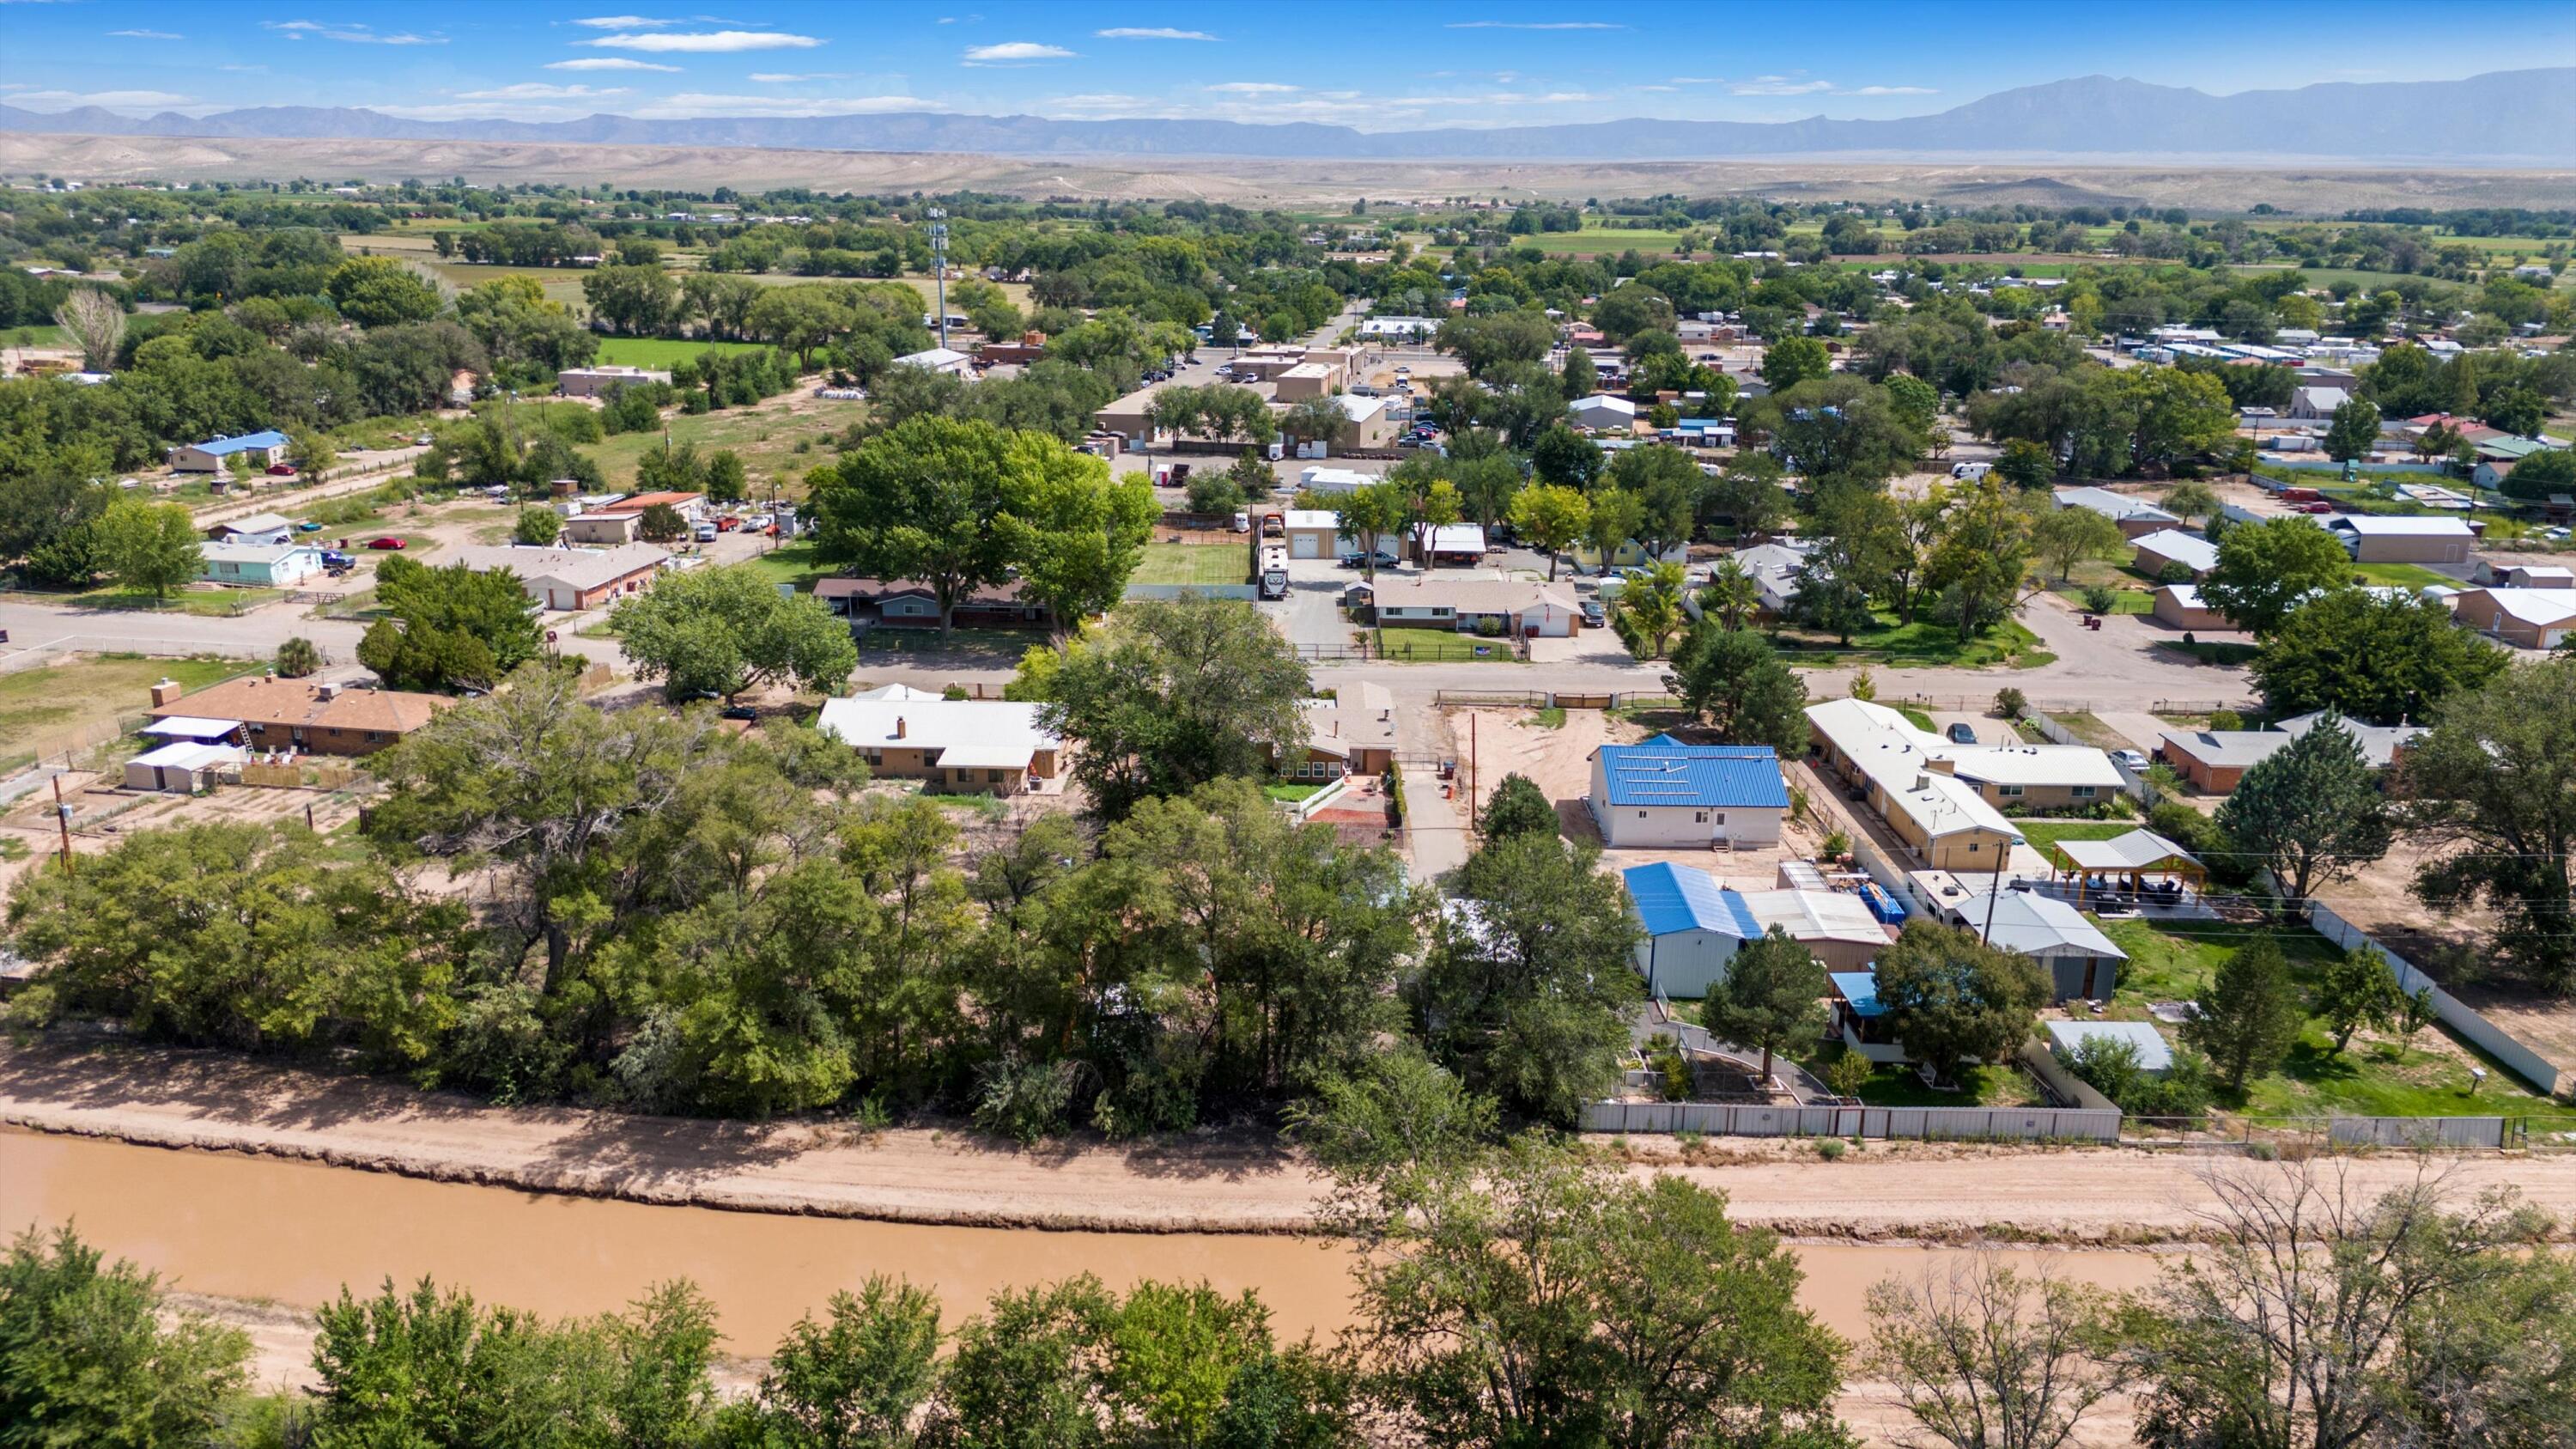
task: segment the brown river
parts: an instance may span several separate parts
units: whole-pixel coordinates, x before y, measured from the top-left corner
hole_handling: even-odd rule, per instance
[[[873,1273],[895,1274],[938,1290],[953,1320],[977,1309],[995,1290],[1090,1272],[1116,1287],[1141,1279],[1206,1280],[1221,1290],[1258,1289],[1283,1337],[1327,1336],[1350,1320],[1347,1250],[1323,1241],[1271,1235],[1115,1233],[939,1226],[672,1207],[448,1183],[243,1154],[166,1149],[0,1129],[0,1234],[70,1220],[91,1244],[154,1269],[186,1292],[310,1307],[334,1298],[343,1284],[365,1293],[388,1276],[405,1286],[425,1274],[483,1299],[564,1316],[617,1309],[656,1281],[687,1276],[715,1303],[732,1353],[762,1355],[796,1319]],[[1864,1294],[1877,1280],[1914,1274],[1950,1256],[1942,1251],[1883,1245],[1800,1244],[1806,1306],[1847,1337],[1865,1331]],[[2036,1252],[2067,1277],[2116,1289],[2143,1286],[2158,1269],[2153,1255],[2115,1251]]]

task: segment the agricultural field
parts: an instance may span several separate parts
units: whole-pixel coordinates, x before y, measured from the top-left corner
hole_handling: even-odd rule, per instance
[[[1604,228],[1588,225],[1579,232],[1546,232],[1506,239],[1510,247],[1530,246],[1550,255],[1613,255],[1633,249],[1643,253],[1672,253],[1684,234],[1676,230]]]

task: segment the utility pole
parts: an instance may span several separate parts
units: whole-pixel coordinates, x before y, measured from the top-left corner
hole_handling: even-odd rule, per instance
[[[1468,778],[1470,825],[1471,832],[1476,828],[1478,803],[1476,790],[1477,770],[1477,728],[1478,716],[1472,711],[1470,715],[1471,733],[1471,745]]]
[[[72,844],[69,832],[70,807],[63,802],[59,773],[51,778],[61,843],[60,847],[64,873],[68,875],[75,873]]]
[[[927,214],[930,220],[929,235],[933,257],[937,296],[939,346],[945,350],[949,343],[948,315],[945,304],[945,263],[948,235],[945,209],[931,208]]]

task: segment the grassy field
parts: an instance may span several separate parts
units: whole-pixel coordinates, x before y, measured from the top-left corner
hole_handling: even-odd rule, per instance
[[[1138,584],[1215,586],[1244,584],[1250,567],[1244,549],[1222,545],[1148,544],[1131,581]]]
[[[836,462],[828,439],[865,419],[867,403],[855,401],[806,399],[792,415],[776,400],[761,409],[738,409],[672,417],[667,425],[673,444],[695,443],[703,453],[720,448],[741,456],[754,498],[765,499],[774,480],[782,497],[803,497],[802,479],[810,469]],[[616,435],[583,448],[600,466],[610,489],[633,487],[638,462],[646,451],[663,445],[660,431]]]
[[[2461,581],[2416,564],[2404,563],[2364,563],[2355,565],[2355,573],[2365,584],[2419,588],[2430,585],[2460,586]]]
[[[149,686],[166,676],[193,692],[252,668],[246,661],[208,657],[181,659],[152,658],[131,654],[101,654],[0,676],[0,751],[15,749],[25,742],[149,707]]]
[[[2374,292],[2392,288],[2409,281],[2438,286],[2454,286],[2458,285],[2412,274],[2358,269],[2290,267],[2271,264],[2242,264],[2230,268],[2236,272],[2255,274],[2288,270],[2299,270],[2311,287],[2330,288],[2345,281]]]
[[[1877,627],[1856,632],[1847,647],[1826,636],[1786,634],[1779,639],[1783,652],[1793,664],[1818,668],[1844,662],[1889,662],[1911,667],[1976,667],[2004,664],[2017,668],[2034,668],[2054,661],[2055,655],[2038,647],[2038,638],[2022,625],[2009,621],[1991,628],[1974,640],[1960,641],[1955,627],[1926,619],[1902,627],[1883,614]]]
[[[163,611],[203,617],[228,617],[284,596],[281,589],[253,588],[174,592],[158,599],[147,593],[127,592],[112,586],[81,593],[48,596],[48,602],[62,608],[120,611]]]
[[[2152,612],[2154,599],[2151,590],[2130,584],[2110,584],[2114,591],[2112,614],[2146,615]],[[2050,584],[2050,591],[2081,607],[2090,608],[2085,602],[2086,584],[2080,581]]]
[[[10,347],[47,348],[68,347],[72,345],[69,337],[58,325],[46,324],[16,327],[0,330],[0,344]]]
[[[1506,238],[1510,247],[1530,246],[1549,254],[1582,255],[1612,255],[1632,249],[1649,254],[1671,254],[1683,235],[1680,231],[1648,229],[1634,230],[1588,226],[1577,232],[1553,232]]]
[[[1390,627],[1375,631],[1383,658],[1399,662],[1509,662],[1515,658],[1509,641],[1501,638],[1486,638],[1439,628]]]
[[[2261,1115],[2320,1116],[2334,1113],[2399,1116],[2513,1114],[2547,1117],[2560,1127],[2576,1120],[2576,1110],[2533,1093],[2496,1062],[2457,1039],[2405,1049],[2393,1039],[2365,1031],[2339,1054],[2322,1022],[2311,1017],[2279,1071],[2249,1082],[2241,1103],[2226,1104]],[[2225,959],[2252,939],[2267,933],[2280,944],[2300,988],[2312,993],[2323,966],[2341,954],[2330,942],[2303,927],[2270,928],[2231,922],[2154,922],[2134,919],[2106,922],[2102,929],[2130,956],[2109,1014],[2112,1019],[2148,1020],[2147,1002],[2192,998],[2205,987]],[[2472,1096],[2467,1068],[2473,1061],[2489,1070],[2487,1082]],[[2441,1030],[2430,1026],[2417,1040],[2427,1044]]]
[[[801,592],[810,592],[818,580],[839,574],[839,567],[819,562],[816,543],[809,539],[780,546],[746,560],[745,565],[756,569],[773,582],[789,583]]]
[[[706,352],[747,352],[763,350],[763,345],[753,343],[650,338],[604,338],[600,340],[596,361],[603,364],[665,369],[682,360],[694,360]]]

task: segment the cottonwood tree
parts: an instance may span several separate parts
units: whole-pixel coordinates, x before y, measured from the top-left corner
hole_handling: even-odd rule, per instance
[[[2510,666],[2510,652],[2458,626],[2446,605],[2409,595],[2383,596],[2357,589],[2337,589],[2295,606],[2262,643],[2250,670],[2269,710],[2279,718],[2325,709],[2381,726],[2424,721],[2444,698],[2484,684]]]
[[[2089,560],[2120,558],[2129,544],[2118,523],[2102,513],[2082,507],[2060,507],[2041,512],[2032,519],[2029,530],[2032,553],[2050,568],[2061,583],[2067,580],[2076,564]]]
[[[846,624],[810,593],[783,595],[755,566],[743,564],[667,575],[653,589],[620,601],[610,614],[625,656],[642,679],[662,681],[667,695],[678,701],[719,694],[729,706],[741,692],[791,681],[804,690],[828,693],[845,683],[857,663],[857,650]]]
[[[1025,432],[1013,435],[1002,459],[1000,539],[1025,591],[1047,604],[1053,629],[1060,635],[1079,631],[1084,620],[1117,604],[1160,515],[1149,482],[1140,474],[1112,482],[1106,462],[1044,434]]]
[[[942,637],[952,630],[956,605],[1002,577],[1011,555],[1001,522],[1013,437],[988,423],[919,416],[865,441],[828,474],[819,473],[813,499],[818,519],[820,556],[877,578],[916,578],[928,587],[939,604]]]
[[[124,499],[110,504],[91,525],[95,553],[107,572],[124,589],[164,599],[170,591],[198,577],[203,570],[202,539],[188,510],[183,505]]]
[[[2342,543],[2303,514],[2232,525],[2219,537],[2217,563],[2200,585],[2203,597],[2238,627],[2260,635],[2268,634],[2313,595],[2351,586],[2354,578],[2351,556]]]
[[[2340,462],[2348,462],[2368,456],[2379,440],[2380,412],[2376,405],[2365,399],[2353,398],[2339,404],[2334,409],[2321,447],[2328,457]]]
[[[91,287],[73,288],[55,313],[55,321],[81,350],[84,370],[105,373],[114,367],[118,343],[125,329],[125,313],[113,298]]]
[[[388,615],[370,627],[358,646],[359,659],[395,688],[443,689],[464,685],[487,688],[537,656],[543,645],[536,604],[516,578],[505,571],[477,571],[462,563],[436,568],[398,557],[385,559],[377,571],[377,600]]]
[[[1380,541],[1405,529],[1408,516],[1408,502],[1401,486],[1384,480],[1362,486],[1340,501],[1339,530],[1353,538],[1361,551],[1363,575],[1373,581]]]
[[[1588,535],[1591,513],[1589,500],[1574,488],[1552,484],[1540,484],[1522,490],[1512,501],[1509,517],[1518,539],[1548,556],[1550,583],[1555,579],[1560,554]]]
[[[1638,498],[1642,515],[1634,535],[1647,552],[1649,560],[1658,561],[1689,543],[1708,482],[1691,456],[1679,447],[1661,445],[1625,450],[1613,459],[1604,476],[1608,485]]]
[[[2477,690],[2455,696],[2436,711],[2434,731],[2410,746],[2398,770],[2408,833],[2435,848],[2413,882],[2418,897],[2434,910],[2453,911],[2482,900],[2498,912],[2493,944],[2512,964],[2543,988],[2564,995],[2576,991],[2576,938],[2569,935],[2569,901],[2576,896],[2576,661],[2561,657],[2507,672]]]
[[[2213,818],[2223,834],[2254,863],[2271,870],[2293,909],[2303,906],[2319,887],[2350,878],[2385,855],[2393,841],[2393,815],[2380,787],[2377,770],[2368,762],[2357,739],[2336,716],[2328,715],[2288,744],[2246,770],[2236,790],[2225,799]]]
[[[1732,1044],[1761,1051],[1762,1084],[1769,1087],[1774,1052],[1820,1036],[1828,1019],[1824,1001],[1828,988],[1825,972],[1810,950],[1775,925],[1759,939],[1742,944],[1726,964],[1726,975],[1705,1001],[1706,1026]]]
[[[1867,1369],[1890,1383],[1907,1411],[1924,1432],[1952,1449],[2057,1449],[2075,1440],[2087,1415],[2113,1388],[2107,1368],[2094,1354],[2112,1307],[2102,1294],[2058,1276],[2045,1262],[2026,1276],[1982,1244],[1973,1253],[1908,1280],[1888,1279],[1872,1286],[1866,1299],[1872,1330],[1863,1354]]]

